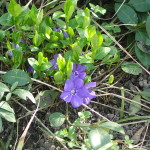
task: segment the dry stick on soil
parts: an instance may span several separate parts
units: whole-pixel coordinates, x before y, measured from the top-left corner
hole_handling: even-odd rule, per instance
[[[95,21],[92,19],[93,22],[105,33],[111,38],[120,49],[124,52],[135,62],[144,70],[150,75],[150,72],[144,67],[135,59],[131,56],[131,54],[127,52],[125,48],[123,48],[123,46],[116,41],[114,37],[113,37],[101,26]]]
[[[37,107],[34,113],[26,127],[22,135],[21,136],[17,146],[16,150],[22,150],[22,149],[24,145],[24,141],[28,131],[31,125],[32,121],[33,121],[38,110],[40,99],[37,106]]]

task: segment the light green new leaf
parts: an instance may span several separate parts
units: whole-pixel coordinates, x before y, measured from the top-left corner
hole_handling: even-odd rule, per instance
[[[13,17],[10,13],[7,13],[3,14],[0,18],[0,24],[3,26],[12,26],[13,24]]]
[[[62,84],[64,81],[64,75],[62,71],[59,71],[54,74],[54,79],[56,82],[56,84]]]
[[[31,80],[28,74],[22,70],[16,69],[9,71],[5,74],[2,76],[2,79],[7,83],[12,85],[13,83],[18,82],[18,86],[22,86],[28,84]]]
[[[19,97],[24,100],[27,100],[28,97],[33,103],[36,103],[35,99],[32,94],[32,93],[29,92],[29,91],[22,89],[15,89],[17,90],[13,91],[13,94],[17,95]]]
[[[129,74],[138,75],[142,72],[142,69],[139,67],[140,66],[135,63],[131,62],[124,62],[121,66],[122,70],[127,73]]]
[[[119,124],[114,122],[105,122],[99,125],[99,127],[101,127],[112,130],[118,132],[122,134],[125,134],[123,127]]]
[[[137,24],[138,22],[138,18],[136,12],[133,10],[135,9],[133,9],[129,6],[125,4],[124,4],[122,7],[121,4],[116,3],[115,6],[115,11],[117,12],[118,11],[117,15],[120,21],[124,23],[125,24]],[[121,6],[121,8],[119,7]],[[119,12],[118,10],[119,8]]]
[[[13,15],[12,16],[16,17],[19,16],[19,15],[22,11],[22,7],[18,4],[17,4],[15,0],[11,0],[8,7],[9,12]]]
[[[97,128],[94,129],[92,129],[89,133],[88,138],[89,136],[89,140],[91,145],[94,150],[97,150],[107,144],[110,143],[111,139],[110,141],[110,135],[108,134],[109,133],[101,129]]]
[[[141,96],[140,95],[136,95],[136,96],[135,95],[131,103],[130,104],[129,110],[130,110],[130,115],[133,115],[136,114],[137,112],[141,110],[141,105],[140,104],[141,103]],[[135,102],[138,102],[138,103],[135,103]],[[138,104],[139,103],[139,104]]]
[[[58,128],[59,127],[64,123],[65,119],[65,115],[63,115],[63,114],[59,112],[55,112],[55,113],[49,115],[49,119],[50,125],[54,128]]]
[[[146,12],[150,10],[150,0],[130,0],[129,3],[136,11],[141,12]]]
[[[1,82],[0,83],[0,92],[9,92],[9,90],[8,86]]]
[[[14,111],[7,102],[3,101],[1,101],[0,104],[0,117],[1,117],[5,119],[10,122],[16,122],[15,115]]]

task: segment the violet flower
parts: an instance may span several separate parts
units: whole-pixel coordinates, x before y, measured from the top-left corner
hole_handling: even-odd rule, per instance
[[[29,66],[28,65],[27,72],[32,72],[33,74],[34,70],[33,67]]]
[[[8,50],[7,53],[10,58],[14,57],[13,56],[13,55],[12,51]]]
[[[60,32],[62,28],[61,27],[57,28],[55,27],[53,28],[54,32]]]
[[[77,78],[84,79],[86,75],[86,73],[84,72],[86,69],[86,65],[82,65],[78,64],[79,65],[73,64],[73,71],[71,75],[71,79]]]
[[[82,79],[76,78],[75,80],[69,79],[66,81],[64,88],[64,93],[63,91],[61,95],[60,94],[60,98],[69,103],[71,103],[74,108],[76,108],[82,105],[83,103],[88,104],[92,98],[92,95],[94,99],[94,96],[95,98],[94,93],[90,93],[93,92],[87,89],[90,87],[96,86],[95,85],[95,83],[90,83],[90,85],[88,86],[84,86],[84,81]]]
[[[58,68],[57,59],[59,55],[57,54],[55,54],[53,59],[49,61],[52,65],[53,66],[49,69],[52,69],[57,70]]]
[[[65,38],[68,38],[69,37],[68,33],[64,30],[62,30],[62,32]]]

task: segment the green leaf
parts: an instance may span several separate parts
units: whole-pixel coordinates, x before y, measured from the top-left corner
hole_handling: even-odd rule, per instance
[[[89,136],[89,140],[91,145],[94,150],[97,150],[107,144],[110,143],[111,139],[110,141],[110,135],[105,131],[101,129],[97,128],[93,129],[89,132],[88,138]]]
[[[150,89],[146,89],[143,91],[139,93],[143,96],[149,97],[150,99]]]
[[[9,92],[9,90],[8,86],[1,82],[0,83],[0,92]]]
[[[13,83],[18,82],[18,86],[22,86],[28,84],[31,80],[27,73],[22,70],[16,69],[9,71],[5,74],[2,76],[2,79],[7,83],[12,85]]]
[[[150,27],[150,16],[148,16],[146,23],[146,30],[148,34],[148,35],[150,39],[150,29],[149,31]]]
[[[70,59],[69,59],[67,63],[66,68],[67,78],[70,78],[71,72],[72,74],[73,64]]]
[[[141,110],[141,105],[134,102],[142,103],[141,102],[141,96],[139,95],[135,95],[137,96],[134,96],[133,100],[130,104],[129,111],[130,109],[130,115],[134,115],[135,114]]]
[[[99,125],[99,127],[101,127],[112,130],[118,132],[122,134],[125,134],[123,127],[119,124],[114,122],[105,122]]]
[[[135,36],[135,40],[137,41],[141,41],[145,42],[148,37],[148,35],[146,31],[138,30],[137,29]]]
[[[59,70],[63,70],[65,67],[66,66],[66,62],[64,58],[60,55],[59,55],[57,59],[57,62]]]
[[[0,18],[0,24],[3,26],[12,26],[13,24],[13,18],[11,14],[7,13],[3,14]]]
[[[106,13],[106,9],[103,8],[98,5],[96,5],[96,6],[91,3],[89,3],[90,6],[93,12],[94,11],[96,14],[98,12],[103,15]]]
[[[0,119],[0,134],[3,130],[3,126],[1,116]]]
[[[12,93],[8,93],[6,96],[6,101],[9,101],[12,95]]]
[[[125,24],[137,24],[138,22],[138,18],[136,12],[133,10],[135,9],[133,9],[129,6],[125,4],[124,4],[122,7],[121,4],[116,3],[115,6],[115,11],[117,12],[118,11],[117,16],[121,22],[123,22]],[[121,6],[121,8],[119,7]],[[119,11],[117,10],[119,9]]]
[[[8,7],[9,12],[13,15],[12,16],[16,17],[19,16],[19,15],[22,11],[22,7],[18,4],[14,1],[16,0],[11,0]]]
[[[79,60],[81,64],[85,64],[88,63],[86,64],[90,63],[94,63],[94,59],[92,57],[92,53],[88,53],[84,55],[79,57]]]
[[[7,102],[3,101],[1,101],[0,104],[0,116],[10,122],[16,122],[15,115],[14,111]]]
[[[45,107],[51,104],[53,104],[58,95],[58,92],[49,90],[44,90],[46,91],[42,91],[36,95],[38,96],[35,97],[36,103],[37,105],[40,98],[40,102],[39,106],[41,107]]]
[[[33,103],[36,103],[35,99],[32,94],[32,93],[29,92],[29,91],[22,89],[17,89],[13,91],[13,94],[17,95],[19,97],[24,100],[27,100],[28,97]]]
[[[65,14],[61,11],[56,11],[55,13],[54,11],[52,18],[55,20],[59,19],[61,17],[65,17]]]
[[[12,91],[18,86],[18,82],[16,82],[12,84],[10,91]]]
[[[73,60],[78,61],[79,59],[80,54],[81,55],[82,50],[78,43],[77,42],[73,44],[72,47],[73,56]]]
[[[145,67],[149,67],[150,65],[150,60],[149,62],[150,58],[150,54],[148,54],[142,51],[138,48],[137,44],[135,44],[135,52],[137,57],[140,61]]]
[[[63,72],[59,71],[54,74],[54,79],[57,85],[58,84],[62,84],[64,81],[64,76]]]
[[[108,84],[112,84],[114,81],[114,75],[110,75],[109,77]]]
[[[142,70],[138,64],[131,62],[124,62],[121,66],[122,70],[127,73],[130,74],[135,75],[139,75],[142,71]]]
[[[63,114],[59,112],[54,112],[56,113],[53,113],[49,115],[49,119],[50,125],[54,128],[58,128],[64,123],[65,119],[65,115],[63,115]]]
[[[141,12],[146,12],[150,10],[150,1],[148,0],[130,0],[129,3],[136,11]]]
[[[39,71],[44,71],[50,68],[52,65],[50,62],[45,62],[47,63],[43,63],[40,67],[39,65]]]
[[[111,50],[111,48],[107,47],[99,47],[101,48],[97,49],[94,59],[97,60],[101,60],[108,55],[108,54]]]
[[[0,40],[2,40],[5,36],[5,31],[1,30],[0,31]]]
[[[87,119],[91,117],[91,112],[87,111],[83,111],[85,112],[78,112],[78,116],[82,119]]]

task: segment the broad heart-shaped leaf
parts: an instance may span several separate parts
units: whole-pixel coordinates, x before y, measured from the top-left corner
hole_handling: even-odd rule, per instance
[[[134,7],[135,10],[139,12],[146,12],[150,10],[150,0],[130,0],[129,3],[132,7]]]
[[[149,67],[150,65],[150,60],[149,62],[150,58],[150,54],[148,54],[142,51],[138,48],[137,44],[135,44],[135,52],[137,57],[140,61],[145,67]]]
[[[110,143],[111,139],[110,141],[110,135],[104,130],[97,128],[93,129],[89,132],[88,138],[89,136],[89,140],[91,145],[94,150],[97,150],[107,144]]]
[[[0,92],[9,92],[9,87],[8,89],[7,85],[3,84],[5,83],[0,82]]]
[[[24,100],[26,100],[28,98],[34,103],[36,103],[35,99],[32,94],[32,93],[29,92],[29,91],[22,89],[16,89],[14,92],[13,90],[13,94],[17,95],[19,97]]]
[[[65,115],[63,115],[63,114],[59,112],[55,112],[55,113],[49,115],[49,121],[51,125],[53,128],[57,128],[61,126],[63,124],[65,120]]]
[[[5,74],[2,76],[2,79],[7,83],[12,85],[13,83],[18,82],[18,86],[22,86],[28,84],[31,80],[27,73],[22,70],[16,69],[9,71]]]
[[[115,6],[115,11],[117,12],[118,11],[117,16],[121,22],[123,22],[125,24],[137,24],[138,22],[138,18],[136,12],[133,10],[135,9],[133,9],[129,6],[125,4],[120,8],[121,4],[116,3]],[[119,11],[117,10],[119,9]]]
[[[10,122],[16,122],[15,115],[14,111],[7,102],[3,101],[1,101],[0,104],[0,117],[1,117],[5,119]]]
[[[145,90],[140,92],[141,95],[144,96],[149,97],[150,99],[150,89],[145,89]]]
[[[115,122],[105,122],[99,125],[99,127],[101,127],[112,130],[118,132],[122,134],[125,134],[123,127],[119,124]]]
[[[124,62],[121,66],[122,70],[127,73],[129,74],[138,75],[142,72],[142,69],[139,67],[140,66],[135,63],[131,62]]]
[[[141,41],[145,42],[146,40],[147,38],[148,40],[148,35],[146,31],[138,30],[137,29],[135,36],[135,40],[137,41]]]
[[[136,97],[135,95],[131,103],[130,104],[129,111],[130,109],[130,115],[134,115],[135,114],[139,111],[140,111],[141,107],[141,105],[134,102],[142,103],[141,102],[141,96],[140,95],[136,95]]]
[[[146,24],[146,30],[148,34],[148,35],[150,39],[150,15],[147,19]]]

